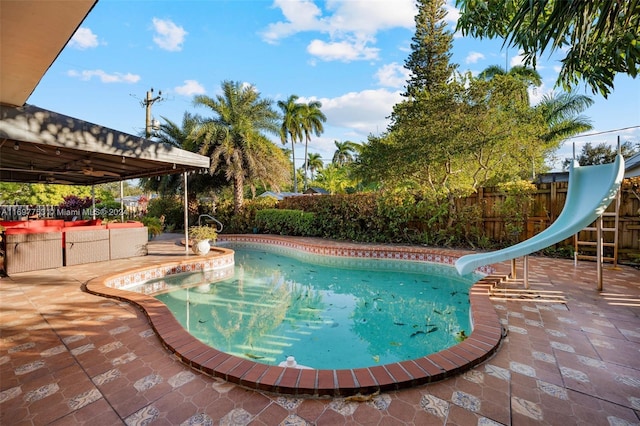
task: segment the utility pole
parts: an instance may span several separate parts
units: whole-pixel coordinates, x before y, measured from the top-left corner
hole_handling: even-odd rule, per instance
[[[146,108],[146,116],[145,135],[148,140],[151,136],[152,128],[156,127],[155,123],[152,123],[151,112],[151,107],[155,102],[163,100],[161,99],[162,92],[160,91],[158,92],[158,96],[153,96],[154,89],[152,87],[146,94],[146,99],[140,103]]]

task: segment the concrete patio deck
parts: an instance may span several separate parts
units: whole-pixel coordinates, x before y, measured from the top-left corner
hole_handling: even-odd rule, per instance
[[[220,425],[326,425],[349,424],[382,425],[430,424],[489,425],[557,424],[614,425],[640,424],[640,271],[628,267],[604,268],[604,292],[595,291],[596,264],[581,261],[575,268],[572,261],[532,257],[529,264],[532,293],[519,298],[510,284],[491,300],[508,334],[497,353],[485,362],[460,375],[439,382],[403,390],[384,392],[365,401],[354,401],[343,398],[303,399],[253,391],[200,373],[183,364],[163,347],[142,312],[128,303],[83,293],[82,284],[100,275],[182,256],[185,248],[175,245],[180,236],[167,234],[149,244],[150,256],[18,274],[0,279],[0,425],[92,424]],[[499,264],[498,271],[507,272],[509,265]]]

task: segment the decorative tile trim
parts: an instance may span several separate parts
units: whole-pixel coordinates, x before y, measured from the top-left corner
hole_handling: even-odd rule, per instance
[[[149,295],[159,288],[143,288],[144,281],[161,279],[167,276],[192,271],[212,272],[222,275],[230,268],[233,274],[233,251],[217,246],[209,256],[177,262],[169,262],[122,272],[94,279],[85,284],[84,289],[90,293],[129,302],[140,307],[165,347],[184,363],[201,372],[248,388],[297,396],[343,396],[401,389],[441,380],[466,371],[488,359],[499,347],[503,334],[502,325],[489,297],[489,289],[504,280],[504,276],[488,275],[476,282],[470,290],[470,314],[473,330],[466,340],[448,349],[415,360],[372,367],[349,370],[298,370],[256,363],[221,352],[206,345],[187,333],[172,315],[167,307]],[[276,245],[310,253],[334,256],[425,261],[452,265],[461,253],[451,250],[434,250],[421,247],[358,245],[313,239],[271,236],[237,235],[224,235],[218,240]],[[487,267],[485,274],[493,270]]]
[[[233,250],[217,248],[211,251],[208,257],[199,256],[184,261],[168,263],[128,271],[106,278],[104,283],[107,287],[126,290],[144,294],[153,294],[168,289],[168,285],[161,278],[183,273],[202,272],[206,280],[210,282],[225,279],[233,275],[234,263]]]
[[[283,237],[270,235],[224,234],[218,236],[218,242],[229,242],[258,244],[267,244],[273,246],[279,246],[300,251],[326,256],[360,258],[383,259],[418,261],[454,265],[457,259],[465,253],[453,250],[412,246],[377,245],[342,242],[333,242],[329,245],[318,243],[319,239],[310,239],[302,238],[292,241],[292,237]],[[496,270],[489,265],[478,268],[477,272],[485,275],[494,274]]]

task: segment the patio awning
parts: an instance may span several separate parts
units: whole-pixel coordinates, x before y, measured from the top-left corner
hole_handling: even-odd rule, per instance
[[[205,168],[209,168],[209,158],[200,155],[26,104],[26,100],[98,0],[61,1],[22,0],[0,2],[0,88],[0,182],[51,183],[78,185],[90,185],[137,178],[157,176]]]
[[[23,106],[36,86],[85,18],[95,5],[98,0],[76,0],[72,1],[56,0],[21,0],[17,1],[0,1],[0,66],[2,71],[0,75],[0,105]]]
[[[90,185],[146,177],[150,177],[209,168],[209,158],[171,146],[128,134],[30,105],[20,107],[0,106],[0,181],[7,182],[51,183],[78,185]]]

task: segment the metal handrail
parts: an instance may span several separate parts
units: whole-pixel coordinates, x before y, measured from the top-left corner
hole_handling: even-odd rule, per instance
[[[198,218],[198,226],[201,226],[201,218],[204,217],[208,218],[217,223],[217,225],[219,225],[220,226],[216,228],[216,230],[219,234],[221,232],[223,228],[223,224],[218,220],[212,216],[207,214],[201,214]]]

